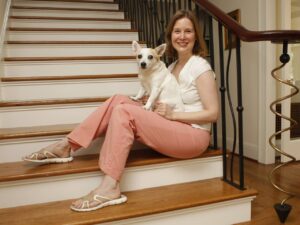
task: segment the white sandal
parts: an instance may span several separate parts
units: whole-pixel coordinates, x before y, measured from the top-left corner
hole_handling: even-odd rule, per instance
[[[33,162],[38,163],[65,163],[70,162],[74,159],[73,158],[72,156],[66,157],[60,157],[57,155],[51,152],[44,150],[46,151],[40,152],[36,152],[31,154],[31,155],[23,157],[22,159],[25,161]],[[39,159],[39,156],[42,156],[42,159]]]
[[[77,208],[72,205],[69,207],[73,210],[79,212],[86,212],[96,210],[107,206],[120,204],[125,202],[127,201],[127,197],[125,195],[121,195],[119,198],[115,199],[111,199],[107,197],[95,194],[92,201],[94,201],[98,202],[99,204],[93,207],[90,207],[90,203],[91,201],[87,200],[83,201],[83,202],[80,208]]]

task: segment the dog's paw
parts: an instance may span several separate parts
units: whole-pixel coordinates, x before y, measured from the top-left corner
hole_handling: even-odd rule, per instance
[[[135,101],[138,101],[140,99],[134,96],[130,96],[130,100],[131,99]]]
[[[152,110],[151,106],[144,105],[143,107],[142,105],[142,108],[148,111],[152,111]]]

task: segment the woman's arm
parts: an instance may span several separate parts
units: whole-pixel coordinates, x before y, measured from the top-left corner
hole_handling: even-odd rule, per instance
[[[219,105],[217,91],[216,83],[212,71],[207,71],[197,78],[196,83],[197,89],[199,93],[203,106],[203,110],[196,112],[176,112],[172,111],[171,107],[165,104],[159,103],[156,107],[155,112],[164,117],[168,119],[173,120],[194,124],[203,124],[207,123],[214,122],[218,119],[219,109]]]

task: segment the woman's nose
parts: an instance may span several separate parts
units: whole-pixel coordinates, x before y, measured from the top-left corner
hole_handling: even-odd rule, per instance
[[[185,33],[183,32],[180,33],[180,38],[184,39],[185,37]]]

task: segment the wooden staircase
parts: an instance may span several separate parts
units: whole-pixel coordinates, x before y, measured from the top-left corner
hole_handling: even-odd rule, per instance
[[[38,165],[22,161],[21,157],[57,141],[67,134],[91,112],[109,97],[115,94],[133,95],[137,92],[139,85],[137,78],[137,66],[131,50],[131,40],[138,40],[138,32],[131,28],[130,21],[124,19],[124,13],[118,9],[118,5],[111,0],[13,0],[11,5],[2,60],[3,72],[0,77],[0,126],[0,224],[123,224],[138,224],[145,225],[168,224],[232,224],[251,220],[251,202],[257,193],[251,188],[241,191],[222,181],[222,160],[220,150],[209,150],[200,157],[187,160],[172,159],[157,153],[140,143],[134,143],[121,183],[122,190],[128,197],[128,203],[86,213],[72,212],[69,207],[72,199],[83,196],[96,187],[103,175],[98,168],[98,159],[99,147],[102,143],[103,137],[98,138],[88,149],[76,152],[74,162],[64,164]]]

